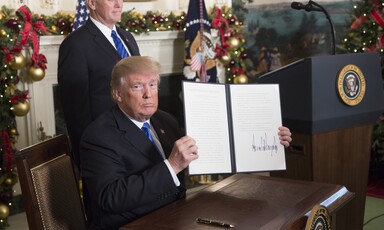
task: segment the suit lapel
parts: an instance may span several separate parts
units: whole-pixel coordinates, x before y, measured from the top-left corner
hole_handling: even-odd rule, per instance
[[[160,142],[164,151],[166,158],[168,157],[173,147],[173,143],[169,138],[168,134],[166,133],[169,131],[167,126],[164,125],[164,122],[160,122],[155,113],[154,116],[151,117],[151,124],[155,130],[158,136]]]
[[[89,29],[90,33],[94,36],[94,40],[99,47],[103,50],[117,62],[121,59],[120,55],[104,35],[91,20],[88,20],[86,24],[83,26],[85,26]]]
[[[154,146],[144,133],[130,120],[126,117],[124,113],[116,105],[112,110],[119,129],[125,133],[124,140],[129,143],[136,148],[139,152],[148,157],[154,162],[159,162],[163,160],[157,152],[156,148]]]

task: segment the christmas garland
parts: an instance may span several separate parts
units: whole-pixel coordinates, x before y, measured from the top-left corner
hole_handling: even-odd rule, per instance
[[[368,0],[366,1],[361,1],[356,3],[355,7],[355,14],[352,20],[350,25],[350,29],[341,43],[339,47],[341,51],[350,53],[365,52],[378,52],[383,58],[384,52],[384,0]],[[382,68],[384,68],[384,60],[382,57],[381,64]]]
[[[17,175],[14,169],[13,157],[16,150],[14,145],[17,141],[18,134],[16,124],[15,116],[23,116],[27,114],[29,110],[28,91],[18,89],[16,86],[20,80],[25,81],[41,80],[45,76],[46,60],[45,56],[39,53],[39,35],[45,32],[45,26],[32,20],[32,14],[27,6],[22,6],[13,14],[12,10],[8,9],[3,6],[0,12],[0,57],[1,61],[0,72],[0,114],[1,118],[0,125],[0,219],[0,229],[5,229],[8,225],[8,217],[10,213],[10,208],[12,204],[13,192],[13,187],[17,180]],[[27,74],[25,78],[19,76],[20,70],[26,68]],[[30,56],[30,60],[27,61],[22,52]]]

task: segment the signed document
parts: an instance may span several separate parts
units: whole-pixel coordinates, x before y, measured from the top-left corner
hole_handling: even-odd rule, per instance
[[[189,165],[189,175],[207,174],[285,170],[285,159],[284,146],[280,144],[278,133],[278,127],[282,125],[280,103],[279,88],[277,84],[260,84],[234,85],[188,82],[183,82],[186,133],[197,141],[199,157]]]

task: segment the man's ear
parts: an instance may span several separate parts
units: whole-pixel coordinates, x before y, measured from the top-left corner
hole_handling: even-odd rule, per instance
[[[122,102],[122,98],[120,90],[116,89],[113,89],[112,91],[112,95],[113,99],[117,102]]]
[[[97,0],[86,0],[87,4],[90,9],[95,10],[95,1]]]

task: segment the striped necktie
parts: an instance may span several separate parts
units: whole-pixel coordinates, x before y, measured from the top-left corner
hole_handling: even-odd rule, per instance
[[[116,48],[118,52],[122,58],[128,57],[129,55],[124,46],[121,40],[117,35],[116,31],[112,30],[112,31],[111,35],[115,44]]]

